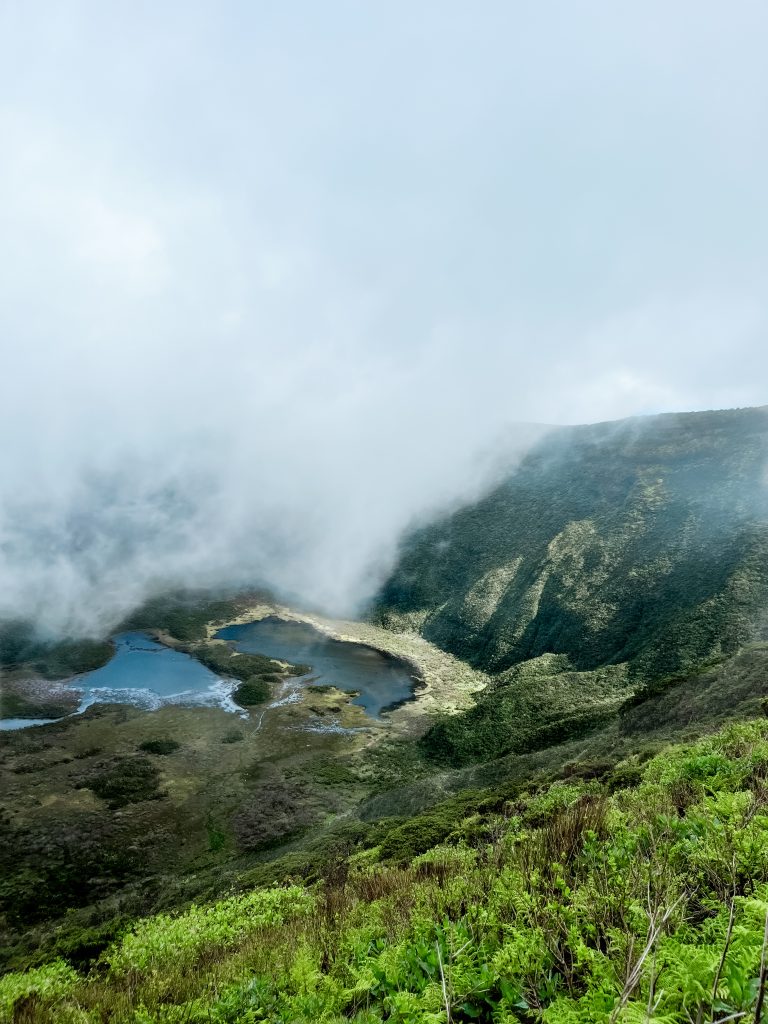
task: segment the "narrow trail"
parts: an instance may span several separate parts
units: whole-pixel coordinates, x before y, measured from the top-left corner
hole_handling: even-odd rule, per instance
[[[261,728],[267,712],[276,708],[293,703],[298,703],[300,699],[300,695],[301,685],[291,680],[285,680],[280,685],[280,690],[284,695],[277,698],[266,705],[261,711],[254,732],[258,732]]]

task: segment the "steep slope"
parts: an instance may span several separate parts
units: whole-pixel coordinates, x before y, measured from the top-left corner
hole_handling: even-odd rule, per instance
[[[619,690],[690,670],[705,661],[733,653],[746,642],[768,638],[768,407],[754,409],[661,416],[552,431],[530,451],[517,471],[484,499],[414,533],[405,541],[397,567],[379,595],[373,615],[388,625],[416,624],[425,637],[487,671],[498,673],[543,655],[560,655],[557,671],[588,671],[626,664],[618,679]]]
[[[0,1021],[12,1024],[279,1024],[447,1024],[561,1024],[761,1020],[766,990],[766,910],[768,906],[768,723],[763,719],[729,727],[690,746],[675,746],[645,763],[631,757],[602,780],[573,778],[502,793],[477,793],[441,806],[441,835],[430,835],[422,820],[391,828],[327,862],[313,885],[295,877],[287,884],[230,893],[224,900],[135,922],[111,942],[92,971],[80,973],[61,959],[0,978]]]

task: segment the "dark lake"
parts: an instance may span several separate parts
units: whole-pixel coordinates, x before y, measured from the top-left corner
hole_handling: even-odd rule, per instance
[[[369,715],[376,717],[385,709],[409,699],[413,694],[415,681],[407,665],[401,661],[361,644],[339,641],[329,638],[307,623],[270,617],[251,623],[225,627],[216,633],[217,638],[232,641],[236,650],[248,653],[258,653],[284,661],[311,665],[311,671],[305,679],[307,683],[322,685],[331,684],[342,690],[356,690],[361,694],[352,701],[363,707]]]

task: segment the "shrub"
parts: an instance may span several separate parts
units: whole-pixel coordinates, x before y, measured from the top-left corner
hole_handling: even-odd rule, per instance
[[[228,730],[222,738],[221,742],[225,744],[231,744],[243,741],[245,737],[241,730],[235,728]]]
[[[241,850],[251,851],[270,846],[282,841],[304,829],[314,820],[315,815],[307,803],[307,795],[304,787],[276,778],[255,790],[247,806],[238,812],[233,819],[233,830]]]
[[[112,809],[120,808],[128,804],[157,798],[161,796],[158,788],[160,776],[158,770],[148,758],[138,755],[131,757],[115,758],[97,765],[79,781],[80,787],[90,789],[97,796],[105,800]]]
[[[130,819],[100,812],[59,817],[22,826],[5,823],[0,832],[0,902],[8,922],[17,927],[27,929],[34,923],[60,914],[63,907],[81,907],[103,898],[146,870],[146,852],[137,844]]]
[[[15,1019],[14,1009],[20,1002],[37,997],[50,1003],[65,996],[80,979],[74,970],[62,960],[57,960],[47,965],[22,973],[12,973],[0,978],[0,1012],[8,1019]]]
[[[390,831],[380,844],[380,856],[385,860],[408,861],[442,842],[454,829],[456,821],[439,814],[428,814],[419,816],[400,825]]]
[[[213,671],[221,675],[237,679],[243,682],[250,681],[253,677],[267,675],[272,677],[278,672],[278,666],[274,659],[258,654],[242,653],[234,652],[226,643],[218,642],[195,647],[188,649],[190,653]]]
[[[291,918],[308,914],[314,906],[314,899],[304,888],[294,886],[256,891],[207,906],[191,906],[185,913],[175,916],[160,914],[137,923],[129,933],[106,953],[104,959],[114,973],[132,970],[157,970],[165,966],[192,963],[207,949],[231,946],[250,934],[264,927],[278,925]]]
[[[269,700],[271,695],[271,690],[269,685],[261,676],[251,676],[237,688],[233,695],[235,702],[242,706],[246,707],[260,704]]]
[[[179,640],[192,641],[203,639],[206,635],[206,626],[213,621],[224,621],[235,617],[244,603],[244,600],[216,600],[200,594],[176,594],[151,599],[129,616],[122,625],[121,629],[160,629],[166,631]]]
[[[166,738],[147,740],[140,744],[139,749],[147,753],[162,756],[167,756],[173,753],[179,749],[181,745],[175,740]]]
[[[273,870],[307,879],[307,885],[251,891],[176,915],[162,914],[139,922],[102,957],[104,969],[78,981],[60,964],[0,983],[0,993],[20,1024],[96,1024],[253,1024],[262,1021],[428,1024],[523,1021],[550,1024],[756,1020],[760,1014],[768,892],[768,821],[765,780],[768,722],[762,720],[659,755],[644,766],[641,786],[609,794],[597,782],[556,782],[532,795],[514,795],[500,815],[467,791],[410,821],[381,821],[370,827],[353,822],[276,861],[263,857],[238,884],[263,884]],[[254,800],[257,809],[278,793],[288,809],[308,807],[308,797],[273,770]],[[378,841],[406,863],[376,863],[376,851],[359,852],[360,844]],[[479,839],[473,848],[456,837],[471,831]],[[448,841],[434,844],[433,836],[446,830]],[[20,833],[14,833],[14,847],[23,848]]]

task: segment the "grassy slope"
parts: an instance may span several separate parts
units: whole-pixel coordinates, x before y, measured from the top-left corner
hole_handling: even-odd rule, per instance
[[[543,654],[565,654],[576,671],[630,661],[633,674],[646,679],[690,668],[706,658],[733,651],[765,630],[768,593],[768,489],[765,474],[768,451],[768,408],[662,417],[555,431],[538,444],[511,478],[482,500],[418,532],[405,543],[398,566],[379,597],[378,616],[396,622],[402,615],[421,622],[422,635],[494,673]]]
[[[765,727],[743,726],[690,752],[664,754],[646,770],[642,763],[677,737],[699,735],[734,717],[759,715],[768,692],[766,487],[766,409],[675,417],[559,432],[541,444],[517,474],[488,498],[411,538],[376,610],[379,622],[414,629],[493,677],[472,709],[440,720],[420,742],[386,742],[358,751],[335,741],[323,749],[285,751],[283,732],[254,775],[246,769],[232,794],[232,765],[216,756],[219,788],[204,789],[209,807],[221,806],[223,826],[199,806],[200,785],[190,778],[177,823],[196,821],[191,857],[171,862],[183,869],[173,881],[159,866],[172,845],[157,844],[158,873],[136,892],[174,890],[161,906],[292,878],[316,883],[310,901],[291,891],[288,918],[259,891],[212,913],[214,940],[179,958],[178,948],[206,931],[208,916],[150,923],[131,942],[148,961],[128,965],[119,943],[106,957],[111,973],[84,982],[63,967],[9,982],[20,1020],[139,1021],[374,1020],[606,1020],[620,998],[621,980],[649,929],[641,911],[649,879],[663,879],[659,906],[682,890],[673,939],[712,975],[693,983],[684,1007],[669,998],[658,1010],[670,1020],[707,1019],[755,1002],[750,983],[763,931],[749,893],[768,880],[760,851],[768,832],[752,835],[735,877],[735,836],[762,824]],[[276,787],[278,820],[285,780],[303,790],[297,813],[327,805],[320,835],[281,845],[278,859],[230,857],[239,797],[252,801],[254,779],[263,783],[257,803]],[[728,834],[728,884],[737,888],[736,913],[747,950],[724,994],[706,998],[724,942],[725,860],[692,877],[693,842],[714,847]],[[142,905],[116,875],[108,907],[86,909],[69,933],[56,928],[48,948],[72,951],[86,965],[88,914],[100,928],[91,955]],[[595,902],[596,872],[606,889],[623,884],[629,849],[642,866],[613,909]],[[168,820],[163,785],[192,752],[182,745],[165,758],[156,787],[158,820]],[[627,996],[626,1019],[645,1019],[650,985],[658,995],[661,985],[645,976],[639,990]],[[578,833],[559,876],[557,835]],[[607,795],[623,784],[636,784],[649,771],[639,799]],[[153,805],[147,800],[127,808],[133,833]],[[238,822],[241,835],[266,824],[257,813]],[[595,938],[588,914],[597,906],[605,916]],[[591,832],[609,860],[591,861]],[[49,984],[55,1008],[30,990]],[[737,763],[736,776],[725,778],[722,753]],[[683,840],[669,821],[694,821]],[[139,626],[164,626],[152,609]],[[508,901],[499,918],[498,887]],[[687,933],[680,907],[694,924]]]
[[[150,713],[127,707],[95,706],[85,714],[36,730],[0,734],[0,966],[19,967],[59,951],[77,964],[88,963],[130,918],[217,895],[231,887],[296,872],[311,876],[329,848],[359,840],[370,828],[354,816],[354,808],[380,791],[431,771],[413,745],[388,742],[390,733],[409,733],[416,723],[410,708],[396,712],[397,726],[372,721],[340,691],[306,689],[293,700],[267,710],[257,704],[245,722],[216,709],[169,707]],[[159,630],[164,640],[203,660],[216,671],[245,680],[234,697],[252,702],[282,694],[280,679],[296,671],[255,655],[233,654],[224,643],[210,641],[211,621],[244,614],[239,604],[189,599],[155,601],[136,612],[126,626]],[[424,676],[421,703],[456,701],[468,686],[476,688],[481,675],[417,637],[398,636],[365,624],[340,624],[360,638],[414,659]],[[440,788],[428,792],[429,804],[440,798]]]
[[[318,883],[255,890],[220,903],[138,923],[106,951],[98,967],[84,978],[61,961],[0,980],[0,1019],[52,1024],[172,1024],[245,1024],[258,1021],[325,1022],[495,1022],[665,1021],[669,1024],[746,1016],[755,1013],[768,895],[768,723],[756,719],[689,746],[674,747],[643,765],[631,758],[601,781],[572,779],[504,796],[476,796],[443,805],[441,834],[420,818],[384,833],[378,846],[328,864]]]
[[[84,715],[33,730],[0,734],[0,964],[18,966],[55,948],[80,963],[97,954],[117,928],[133,917],[221,892],[308,828],[322,829],[327,820],[368,794],[370,787],[355,775],[342,772],[329,787],[325,777],[337,757],[348,755],[371,738],[361,711],[336,693],[306,695],[302,701],[269,711],[263,720],[258,708],[244,721],[215,708],[168,706],[152,713],[122,706],[94,706]],[[306,728],[329,718],[361,730],[307,734]]]
[[[216,710],[172,708],[149,714],[128,708],[95,708],[86,716],[27,733],[7,734],[0,764],[0,787],[8,814],[3,828],[0,894],[6,915],[3,957],[10,967],[42,961],[56,952],[85,967],[133,917],[227,892],[290,878],[317,878],[355,851],[374,846],[390,833],[416,854],[448,834],[457,811],[475,810],[480,802],[552,781],[608,778],[622,759],[640,760],[660,750],[681,731],[696,735],[732,717],[759,714],[768,689],[768,646],[749,648],[695,679],[683,680],[629,708],[600,728],[457,769],[436,765],[415,743],[389,740],[379,733],[313,734],[311,746],[301,728],[329,711],[335,719],[342,695],[307,692],[302,703],[271,712],[260,729],[257,716],[233,727],[232,717]],[[347,706],[349,724],[364,724],[360,710]],[[236,728],[240,741],[226,743]]]
[[[633,693],[651,694],[670,681],[695,678],[749,643],[768,638],[768,409],[679,415],[556,431],[538,444],[514,475],[484,499],[416,533],[405,542],[398,565],[380,595],[373,615],[396,629],[400,623],[417,624],[427,638],[494,674],[494,681],[471,712],[438,725],[425,742],[430,753],[446,763],[459,764],[558,741],[603,725]]]

